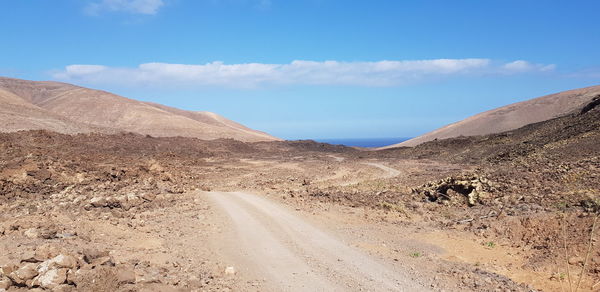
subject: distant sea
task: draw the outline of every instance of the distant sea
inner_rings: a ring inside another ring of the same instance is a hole
[[[352,146],[361,147],[381,147],[396,144],[410,139],[412,138],[347,138],[343,139],[339,138],[337,139],[315,139],[315,141],[331,144],[338,145]]]

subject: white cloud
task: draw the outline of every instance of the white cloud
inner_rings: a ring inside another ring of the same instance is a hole
[[[540,67],[521,61],[496,65],[489,59],[435,59],[431,60],[386,61],[370,62],[309,61],[297,60],[287,64],[265,64],[261,63],[227,64],[220,62],[214,62],[200,65],[159,63],[145,63],[135,67],[110,67],[98,65],[71,65],[53,74],[53,78],[64,81],[79,82],[86,84],[100,84],[134,86],[144,85],[175,86],[215,86],[249,88],[273,85],[341,85],[383,87],[398,86],[428,80],[461,75],[499,73],[519,73],[525,71],[546,71],[548,66]]]
[[[107,69],[109,67],[98,65],[71,65],[67,68],[71,71],[76,73],[77,74],[92,74],[99,73]]]
[[[545,72],[552,71],[557,67],[553,64],[548,65],[538,64],[533,64],[529,62],[522,60],[516,60],[518,61],[511,62],[506,64],[502,66],[507,72],[529,72],[536,71]]]
[[[138,14],[153,15],[157,13],[158,11],[164,4],[162,0],[99,0],[99,1],[90,3],[86,7],[86,11],[91,14],[97,14],[105,11],[116,12],[124,12]]]

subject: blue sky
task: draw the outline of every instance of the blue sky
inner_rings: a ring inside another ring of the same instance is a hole
[[[213,111],[254,128],[288,139],[317,138],[412,137],[491,108],[559,91],[600,84],[600,24],[597,20],[600,1],[499,1],[431,1],[265,0],[1,0],[0,5],[0,75],[35,80],[57,80],[110,91],[131,98],[157,102],[185,109]]]

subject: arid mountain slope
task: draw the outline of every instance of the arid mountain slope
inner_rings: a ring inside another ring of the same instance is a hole
[[[490,163],[494,165],[493,170],[498,163],[511,163],[515,160],[548,161],[558,164],[582,160],[597,159],[600,153],[600,95],[574,111],[570,114],[541,122],[529,124],[517,129],[500,133],[469,137],[458,137],[426,142],[413,147],[404,147],[368,152],[375,157],[401,157],[409,159],[430,159],[441,161],[474,165],[484,165]],[[537,169],[547,171],[557,171],[556,167],[543,167]],[[513,176],[512,181],[518,180]]]
[[[266,133],[248,128],[248,127],[225,118],[215,113],[204,111],[187,111],[155,103],[146,102],[146,104],[170,113],[188,118],[200,123],[204,123],[216,127],[219,132],[224,133],[230,133],[232,137],[238,133],[246,133],[252,136],[256,136],[258,140],[267,141],[274,140],[274,137]],[[260,139],[261,136],[265,139]]]
[[[0,116],[1,126],[0,130],[8,132],[12,132],[22,130],[37,130],[44,129],[58,132],[71,134],[96,131],[109,132],[108,129],[103,129],[75,122],[64,117],[48,111],[26,101],[22,98],[10,92],[0,89]]]
[[[600,86],[595,86],[584,88],[566,91],[537,98],[509,105],[481,113],[458,122],[446,126],[423,135],[398,144],[383,147],[382,149],[405,146],[412,147],[422,143],[438,139],[443,139],[461,136],[473,136],[490,134],[503,132],[519,128],[528,124],[539,122],[566,115],[580,108],[585,104],[589,103],[594,97],[600,95]]]
[[[233,138],[237,140],[250,142],[279,140],[265,133],[253,130],[209,112],[194,112],[181,110],[157,104],[138,101],[122,97],[108,92],[80,87],[68,84],[55,82],[38,82],[7,78],[0,78],[0,101],[3,105],[0,117],[5,125],[0,130],[5,131],[11,131],[29,129],[46,129],[62,133],[127,131],[161,137],[174,136],[193,137],[203,139]]]

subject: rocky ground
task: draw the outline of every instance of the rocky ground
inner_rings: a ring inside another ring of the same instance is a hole
[[[368,151],[305,141],[244,143],[228,140],[205,141],[187,138],[159,138],[129,134],[106,135],[92,134],[69,136],[39,130],[0,135],[0,290],[107,291],[199,291],[260,288],[234,272],[218,253],[218,237],[229,227],[222,223],[217,211],[203,194],[208,191],[243,191],[255,193],[290,207],[302,216],[371,255],[412,271],[434,290],[547,291],[569,290],[569,277],[574,289],[581,271],[585,265],[580,291],[590,290],[600,279],[600,257],[596,234],[589,234],[597,215],[600,189],[600,109],[592,109],[502,134],[430,142],[414,148]]]

